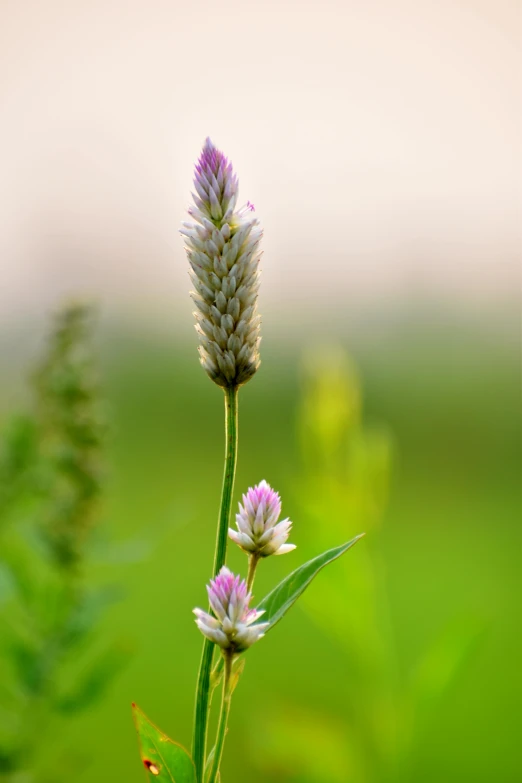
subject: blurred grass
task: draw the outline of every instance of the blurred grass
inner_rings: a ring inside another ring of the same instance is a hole
[[[462,781],[514,783],[520,779],[519,580],[520,533],[519,520],[520,421],[517,347],[507,341],[490,342],[485,332],[422,329],[408,324],[378,340],[359,340],[346,346],[362,377],[365,421],[391,432],[393,463],[390,500],[379,535],[378,575],[388,602],[394,634],[397,693],[405,693],[427,650],[435,650],[423,666],[428,685],[423,703],[411,718],[413,737],[399,781]],[[129,705],[135,700],[164,732],[186,745],[190,742],[193,696],[201,643],[190,611],[202,601],[211,562],[222,465],[222,398],[198,366],[193,345],[127,333],[108,334],[103,346],[104,382],[113,428],[105,519],[111,538],[145,540],[144,558],[133,564],[113,562],[103,547],[90,579],[124,585],[127,596],[110,610],[101,630],[134,647],[130,665],[120,674],[104,704],[67,728],[71,742],[86,764],[77,781],[143,780]],[[224,781],[381,782],[394,779],[391,770],[357,768],[352,751],[354,737],[345,735],[344,718],[353,712],[349,681],[355,675],[343,643],[324,630],[315,604],[294,608],[271,638],[250,651],[247,669],[236,694],[223,773]],[[295,553],[265,565],[255,588],[259,596],[314,549],[315,526],[322,524],[317,546],[339,544],[339,529],[326,517],[319,523],[302,510],[302,488],[307,468],[301,452],[298,424],[303,387],[300,350],[267,337],[263,347],[263,369],[241,394],[239,463],[236,493],[264,477],[282,493],[285,514],[294,520]],[[444,640],[456,640],[464,622],[483,629],[446,689],[438,693],[447,655]],[[282,763],[267,776],[263,757],[273,749]],[[394,712],[381,728],[393,746],[396,729]],[[373,546],[369,536],[345,557],[347,570],[360,554],[359,547]],[[243,568],[241,553],[231,552],[232,567]],[[14,405],[14,394],[1,405],[5,415]],[[288,759],[294,755],[293,776],[288,775]],[[348,595],[345,601],[357,604],[358,595]],[[280,751],[273,747],[275,724]],[[321,591],[321,575],[311,589]]]

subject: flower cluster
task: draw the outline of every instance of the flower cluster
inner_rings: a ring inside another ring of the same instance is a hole
[[[215,579],[211,580],[210,584],[207,588],[210,604],[215,617],[199,608],[193,609],[196,616],[196,623],[201,631],[205,636],[224,650],[234,653],[238,653],[247,649],[264,635],[268,623],[255,623],[263,613],[249,607],[252,596],[247,587],[246,581],[234,575],[225,565]]]
[[[236,516],[237,531],[229,528],[229,537],[242,549],[249,554],[259,557],[266,557],[273,554],[278,555],[284,554],[295,549],[295,545],[286,543],[292,526],[291,520],[287,518],[278,523],[281,512],[281,500],[279,494],[271,488],[267,482],[263,480],[256,486],[250,489],[242,497],[243,505],[239,504],[239,512]]]
[[[262,234],[256,218],[252,216],[253,206],[249,203],[237,211],[238,181],[231,164],[221,151],[207,138],[195,170],[193,205],[188,211],[193,222],[184,222],[182,228],[195,291],[192,295],[197,309],[196,315],[201,363],[211,379],[224,388],[239,387],[251,378],[259,367],[260,320],[256,310],[258,291],[259,244]]]

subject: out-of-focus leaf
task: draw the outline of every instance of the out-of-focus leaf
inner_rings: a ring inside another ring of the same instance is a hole
[[[141,759],[150,775],[150,779],[162,783],[195,783],[196,776],[194,763],[186,750],[180,745],[174,742],[154,725],[149,720],[136,704],[132,705],[134,719],[139,738]]]
[[[308,586],[320,570],[330,563],[337,559],[356,543],[364,534],[357,536],[345,544],[327,551],[304,564],[294,571],[277,585],[261,602],[257,608],[266,612],[262,621],[270,623],[267,631],[274,627],[300,596]]]
[[[486,621],[476,618],[465,618],[461,617],[445,629],[423,657],[416,668],[412,680],[412,689],[415,702],[419,705],[432,702],[442,696],[455,678],[461,667],[472,653],[486,629]]]
[[[14,751],[0,747],[0,775],[5,776],[11,775],[16,769],[15,756]]]
[[[118,542],[113,544],[108,544],[107,541],[100,541],[92,548],[91,561],[99,565],[131,564],[138,563],[149,558],[156,543],[151,540],[142,538]]]
[[[56,709],[63,713],[71,713],[83,710],[97,701],[103,696],[115,676],[119,674],[128,661],[128,652],[114,646],[96,660],[86,675],[72,692],[58,699],[55,703]]]
[[[24,541],[18,541],[10,540],[9,546],[5,546],[2,551],[2,566],[9,572],[12,588],[17,598],[26,606],[33,606],[39,585],[42,569],[42,565],[34,549],[26,544],[33,542],[24,529]]]
[[[0,563],[0,606],[11,598],[14,592],[14,584],[12,575],[4,563]]]
[[[326,712],[319,712],[302,704],[276,701],[271,703],[269,711],[258,715],[255,724],[246,726],[246,730],[250,735],[251,753],[260,771],[261,779],[267,783],[278,783],[282,781],[297,781],[305,783],[353,783],[363,781],[375,783],[376,778],[364,775],[363,751],[357,737],[347,727],[342,716],[335,716]]]
[[[39,657],[39,649],[28,640],[18,638],[11,641],[8,648],[9,655],[15,667],[19,682],[26,691],[30,693],[36,693],[40,687],[42,675]]]
[[[89,633],[96,628],[99,620],[105,609],[122,599],[124,594],[122,589],[118,586],[113,585],[109,585],[98,589],[92,590],[84,595],[75,612],[72,614],[64,633],[67,646],[73,646],[82,642]]]
[[[315,346],[308,353],[303,364],[305,391],[301,405],[300,426],[303,453],[310,465],[324,464],[336,474],[342,463],[341,458],[348,435],[359,427],[361,416],[362,398],[359,374],[341,345],[330,345]]]
[[[18,495],[24,491],[24,480],[28,471],[33,467],[36,459],[36,448],[37,444],[35,422],[27,416],[19,416],[13,417],[0,442],[0,515],[12,501],[17,499]]]

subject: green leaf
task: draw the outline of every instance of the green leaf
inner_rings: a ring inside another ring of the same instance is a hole
[[[232,665],[232,674],[230,683],[231,691],[232,693],[236,688],[245,666],[245,661],[243,657],[236,657]],[[224,673],[224,659],[221,654],[211,673],[211,688],[214,689],[220,684]]]
[[[195,766],[188,752],[180,745],[170,739],[153,724],[149,720],[136,704],[132,705],[134,720],[139,737],[141,758],[144,765],[149,773],[150,779],[162,783],[195,783],[196,779]]]
[[[321,569],[341,556],[359,540],[365,534],[360,534],[345,544],[327,551],[299,567],[277,585],[261,602],[257,608],[264,611],[263,622],[269,622],[268,632],[273,628],[301,595]]]

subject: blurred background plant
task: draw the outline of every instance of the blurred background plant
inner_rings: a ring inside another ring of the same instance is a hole
[[[298,436],[302,458],[301,469],[295,479],[295,499],[304,534],[304,556],[320,548],[336,537],[347,538],[360,529],[368,533],[358,557],[324,573],[314,589],[306,593],[302,601],[311,619],[340,651],[345,668],[335,685],[345,704],[342,714],[326,717],[308,705],[305,697],[283,706],[266,722],[263,751],[257,758],[266,776],[291,781],[372,783],[409,780],[415,724],[426,705],[433,707],[433,700],[439,700],[484,627],[484,619],[464,616],[444,630],[407,677],[401,677],[379,533],[386,509],[393,454],[393,436],[384,426],[366,425],[363,419],[363,394],[358,370],[341,346],[324,346],[308,352],[303,362],[302,394],[298,418]]]
[[[0,534],[1,538],[0,595],[1,648],[0,779],[8,781],[57,781],[74,779],[88,759],[78,750],[70,751],[64,727],[73,715],[90,707],[103,693],[125,660],[125,652],[107,639],[100,640],[96,634],[99,615],[114,596],[112,588],[87,586],[86,578],[92,534],[99,521],[103,484],[102,462],[106,432],[92,360],[92,309],[84,304],[70,304],[57,313],[44,356],[32,378],[33,404],[30,413],[15,417],[8,423],[0,447]]]

